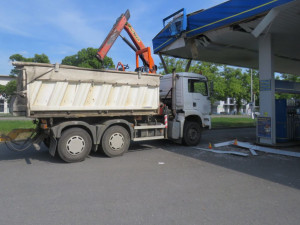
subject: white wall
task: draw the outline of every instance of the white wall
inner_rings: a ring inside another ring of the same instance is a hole
[[[8,105],[7,103],[7,99],[5,99],[0,93],[0,113],[9,113]]]
[[[1,92],[0,94],[0,100],[2,100],[4,100],[4,106],[2,102],[2,101],[0,103],[2,106],[2,107],[0,106],[0,113],[9,113],[9,109],[7,101],[7,99],[3,97]],[[14,79],[14,78],[8,76],[2,75],[0,75],[0,83],[1,85],[5,85],[10,81]]]
[[[220,113],[229,114],[236,114],[237,112],[237,107],[236,102],[235,100],[231,98],[227,98],[227,100],[225,101],[219,101],[215,102],[213,106],[213,110],[212,113],[215,114],[222,114]],[[242,114],[246,114],[250,111],[248,111],[249,107],[249,103],[243,100],[242,102],[242,106],[240,108],[240,113]]]
[[[0,75],[0,83],[1,85],[5,85],[10,81],[14,79],[15,78],[9,77],[11,76]]]

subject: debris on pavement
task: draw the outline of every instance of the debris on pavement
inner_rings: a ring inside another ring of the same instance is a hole
[[[195,148],[195,149],[211,152],[221,154],[231,154],[240,156],[244,156],[245,157],[249,155],[247,153],[243,153],[235,151],[231,151],[215,150],[211,149],[199,148]]]
[[[242,142],[236,140],[230,141],[214,144],[214,147],[221,147],[231,145],[233,145],[244,148],[249,149],[252,155],[256,156],[257,155],[256,151],[260,151],[273,154],[285,155],[286,156],[299,157],[300,159],[300,153],[298,152],[293,152],[285,150],[280,150],[272,148],[259,146],[246,142]]]
[[[228,141],[226,142],[225,142],[214,144],[214,147],[218,148],[216,147],[221,147],[231,145],[235,142],[233,141]]]

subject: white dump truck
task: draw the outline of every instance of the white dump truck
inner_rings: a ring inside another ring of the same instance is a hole
[[[131,141],[139,141],[163,139],[170,139],[188,145],[196,145],[200,142],[202,128],[211,128],[210,109],[210,104],[207,78],[200,74],[181,72],[162,76],[157,74],[109,70],[102,70],[88,69],[56,64],[48,64],[21,62],[12,63],[20,72],[18,78],[18,96],[15,100],[13,109],[15,115],[24,115],[28,117],[37,119],[37,133],[34,143],[44,142],[52,156],[58,154],[63,161],[70,162],[77,162],[85,159],[91,150],[96,151],[100,149],[109,157],[119,156],[128,150]]]

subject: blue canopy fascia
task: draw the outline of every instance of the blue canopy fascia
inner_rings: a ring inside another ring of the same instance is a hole
[[[251,18],[267,12],[274,8],[287,3],[294,1],[295,0],[231,0],[221,4],[203,11],[194,14],[188,15],[187,20],[187,29],[183,32],[187,37],[191,37],[196,36],[208,31],[233,24],[237,22]],[[159,53],[160,50],[171,44],[182,36],[180,35],[172,35],[168,25],[163,30],[154,37],[152,41],[153,45],[154,53]]]

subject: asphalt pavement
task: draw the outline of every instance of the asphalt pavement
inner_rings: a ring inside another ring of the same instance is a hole
[[[44,145],[39,152],[32,149],[22,152],[13,152],[7,149],[4,144],[0,144],[0,224],[12,224],[32,225],[36,224],[51,225],[55,224],[124,225],[147,224],[155,225],[159,224],[168,225],[219,225],[254,225],[299,224],[300,218],[299,210],[300,200],[300,159],[296,158],[262,153],[257,156],[250,155],[246,157],[216,154],[189,147],[183,146],[167,141],[160,140],[149,142],[133,143],[128,153],[121,157],[113,158],[108,158],[99,153],[93,153],[84,162],[71,164],[65,163],[57,158],[52,158]],[[237,138],[241,141],[255,140],[255,128],[236,129],[211,130],[203,132],[203,140],[198,147],[207,148],[209,142],[216,143]],[[244,152],[248,151],[232,147],[225,147]]]

